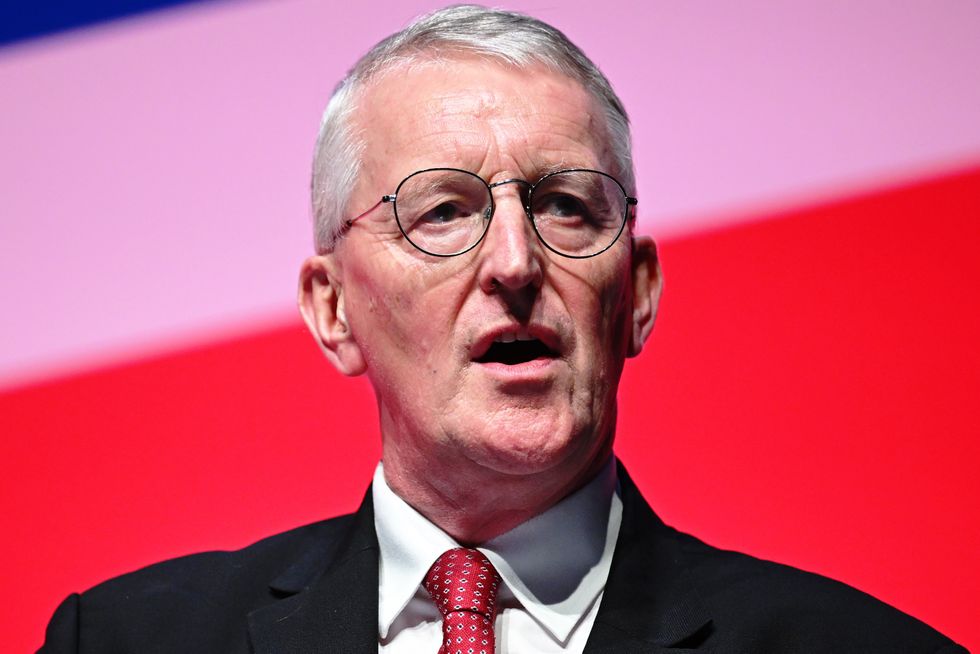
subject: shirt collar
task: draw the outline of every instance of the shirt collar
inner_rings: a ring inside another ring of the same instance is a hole
[[[608,574],[622,516],[622,504],[618,496],[615,463],[611,456],[609,461],[592,481],[541,514],[478,547],[493,563],[506,586],[531,616],[559,642],[565,642],[603,590]],[[379,462],[373,481],[375,523],[380,549],[379,634],[385,638],[391,625],[412,599],[433,561],[446,550],[460,546],[456,541],[406,503],[389,488],[384,479],[383,466]]]

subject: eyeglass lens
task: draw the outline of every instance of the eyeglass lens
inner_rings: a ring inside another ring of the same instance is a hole
[[[428,253],[445,256],[462,253],[476,245],[487,231],[493,209],[491,190],[481,178],[469,172],[450,169],[432,169],[415,173],[404,180],[396,190],[395,213],[401,231],[414,246]],[[622,230],[627,211],[627,202],[623,188],[612,178],[598,171],[570,170],[548,175],[537,184],[527,199],[536,232],[547,246],[558,253],[574,257],[591,256],[609,247]]]

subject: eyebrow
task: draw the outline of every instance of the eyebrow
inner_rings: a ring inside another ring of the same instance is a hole
[[[566,163],[560,163],[550,164],[546,166],[536,168],[536,173],[538,178],[563,170],[576,167],[578,166],[570,166]]]
[[[577,158],[570,160],[563,160],[559,162],[536,166],[536,170],[543,176],[544,175],[563,170],[576,169],[583,169],[605,171],[598,160],[594,161],[583,160]]]

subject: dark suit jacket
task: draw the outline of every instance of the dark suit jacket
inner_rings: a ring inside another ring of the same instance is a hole
[[[356,513],[279,534],[239,551],[205,553],[167,561],[106,582],[80,595],[71,595],[58,608],[49,625],[42,652],[181,653],[377,652],[378,547],[370,492]],[[587,654],[656,652],[773,653],[961,653],[966,651],[924,624],[856,590],[826,578],[733,552],[718,550],[662,524],[620,466],[624,513],[621,529],[604,595],[586,648]]]

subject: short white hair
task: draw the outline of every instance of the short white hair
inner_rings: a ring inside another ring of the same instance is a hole
[[[468,54],[523,68],[539,65],[577,81],[597,102],[604,112],[610,147],[617,170],[612,171],[630,194],[635,194],[635,178],[632,158],[629,120],[624,107],[605,76],[591,60],[559,30],[539,20],[524,14],[474,5],[454,5],[420,17],[404,29],[382,40],[357,62],[335,89],[323,115],[315,148],[311,189],[316,250],[321,253],[331,250],[343,231],[351,197],[360,171],[362,154],[365,146],[363,135],[354,130],[351,118],[355,110],[359,92],[376,76],[398,65],[425,59],[450,59],[453,55]]]

